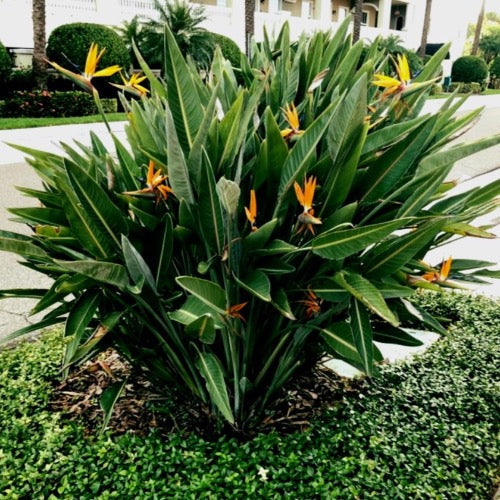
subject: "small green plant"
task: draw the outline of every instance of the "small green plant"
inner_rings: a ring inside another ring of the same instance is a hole
[[[451,76],[453,82],[474,83],[485,84],[488,74],[488,67],[486,63],[482,58],[475,56],[463,56],[454,61],[452,68],[452,72]]]
[[[407,301],[417,288],[441,289],[456,286],[455,279],[473,279],[477,269],[485,276],[487,264],[473,260],[452,264],[451,258],[434,268],[423,261],[428,250],[458,235],[491,236],[486,230],[470,225],[474,218],[495,208],[498,183],[456,195],[446,193],[454,184],[443,182],[457,159],[500,142],[500,135],[444,149],[450,139],[478,114],[453,118],[458,105],[447,101],[435,115],[418,116],[449,47],[443,46],[413,80],[406,57],[398,56],[390,75],[382,72],[386,57],[373,48],[360,66],[363,44],[350,45],[347,19],[335,34],[318,33],[291,46],[289,28],[286,23],[275,41],[253,46],[252,59],[241,58],[240,86],[230,63],[216,50],[209,73],[201,77],[196,67],[185,60],[167,25],[165,85],[137,55],[151,88],[151,96],[140,90],[138,77],[121,86],[139,98],[123,103],[128,112],[127,147],[113,136],[116,151],[110,153],[93,133],[91,147],[65,147],[68,157],[25,149],[34,168],[44,180],[45,190],[22,189],[43,206],[11,209],[17,219],[35,229],[30,236],[0,231],[0,248],[20,254],[29,266],[55,279],[49,290],[7,290],[5,296],[39,296],[34,313],[50,308],[41,323],[12,334],[11,338],[41,326],[64,322],[68,343],[64,358],[65,369],[112,345],[143,370],[161,390],[176,390],[202,400],[214,416],[240,429],[259,418],[287,381],[328,353],[354,365],[372,377],[382,357],[373,340],[407,344],[419,343],[401,326],[409,317],[417,317],[435,331],[445,332],[440,323]],[[83,76],[58,67],[99,99],[91,78],[114,67],[98,71],[91,47],[89,70]]]

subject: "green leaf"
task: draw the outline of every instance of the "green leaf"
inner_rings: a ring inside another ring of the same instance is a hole
[[[185,200],[189,205],[194,205],[194,198],[188,169],[184,154],[180,144],[170,108],[167,106],[165,111],[166,115],[167,139],[168,146],[167,153],[169,182],[173,190],[175,197],[180,200]]]
[[[235,276],[235,280],[238,284],[249,292],[265,302],[271,302],[271,285],[270,281],[268,277],[263,271],[256,270],[240,279]]]
[[[25,208],[9,208],[8,211],[13,214],[17,215],[18,219],[12,219],[21,222],[31,224],[39,224],[55,226],[65,226],[67,222],[64,211],[60,209],[41,207],[29,207]]]
[[[337,322],[321,330],[321,335],[331,349],[343,357],[354,362],[356,366],[362,365],[362,362],[355,344],[351,328],[349,324],[344,322]]]
[[[6,231],[0,230],[0,250],[15,253],[27,258],[38,259],[44,260],[48,257],[47,253],[32,242],[31,238]]]
[[[124,381],[114,383],[108,386],[103,392],[100,398],[100,406],[104,413],[102,425],[100,432],[102,434],[105,430],[108,425],[110,419],[112,415],[114,408],[126,385],[127,379],[122,380]]]
[[[209,393],[212,402],[231,425],[234,423],[234,417],[230,407],[229,398],[223,372],[222,366],[218,358],[213,354],[200,352],[198,349],[198,357],[196,363],[196,365],[206,382],[207,389]]]
[[[134,53],[139,64],[142,70],[147,77],[150,84],[152,92],[157,94],[163,98],[167,98],[167,94],[166,90],[164,86],[156,77],[147,64],[136,45],[136,41],[132,39],[132,45]]]
[[[277,219],[273,219],[260,227],[255,231],[249,233],[244,239],[244,246],[247,251],[251,251],[263,248],[267,243],[271,237],[273,232],[277,225],[278,221]]]
[[[311,284],[311,288],[317,296],[330,302],[343,302],[350,298],[349,292],[339,285],[331,278],[322,278],[313,280]]]
[[[391,326],[392,325],[378,325],[374,327],[374,340],[379,342],[415,347],[423,345],[423,342],[412,336],[403,329]]]
[[[433,316],[417,305],[410,302],[404,299],[403,298],[400,302],[404,308],[405,312],[410,315],[417,319],[423,323],[431,327],[434,331],[444,335],[447,334],[447,331]]]
[[[201,102],[193,80],[194,76],[190,71],[181,52],[176,44],[175,39],[168,25],[165,23],[166,51],[166,60],[165,77],[167,84],[168,100],[173,120],[182,148],[185,152],[189,151],[192,146],[203,119],[203,110]]]
[[[188,325],[200,317],[206,315],[211,315],[214,319],[214,327],[218,329],[222,328],[223,324],[220,319],[218,311],[196,297],[194,296],[189,296],[183,306],[177,310],[169,313],[169,318],[184,325]]]
[[[272,304],[282,315],[288,319],[293,320],[297,320],[293,313],[290,306],[286,293],[283,289],[279,289],[272,294]]]
[[[475,237],[489,239],[495,239],[496,235],[477,227],[471,225],[466,223],[458,222],[445,225],[442,229],[445,232],[465,236]]]
[[[163,289],[167,284],[167,275],[171,260],[173,249],[173,226],[171,217],[167,214],[163,218],[163,224],[161,242],[160,248],[158,254],[155,282],[157,289]]]
[[[382,243],[371,250],[364,256],[364,264],[370,276],[386,276],[399,269],[404,265],[432,240],[441,230],[446,223],[446,219],[435,219],[421,225],[415,230],[404,235]]]
[[[91,260],[72,261],[54,260],[57,264],[71,272],[74,272],[91,278],[99,282],[115,286],[121,290],[125,290],[129,284],[128,274],[124,266],[116,263]]]
[[[202,343],[209,344],[213,344],[215,340],[215,327],[213,315],[207,314],[196,319],[187,325],[185,330],[187,334],[195,338],[199,339]]]
[[[218,255],[222,255],[224,246],[224,230],[222,210],[216,188],[215,179],[211,168],[208,163],[208,158],[202,162],[201,179],[201,184],[203,187],[199,194],[198,207],[200,231],[208,245],[216,250]]]
[[[277,240],[272,240],[266,248],[259,249],[254,251],[254,255],[262,256],[275,255],[286,254],[297,251],[298,249],[297,247],[286,242],[282,240],[276,239]]]
[[[368,313],[364,306],[357,300],[354,297],[351,302],[349,311],[351,322],[351,328],[357,351],[363,363],[365,373],[369,376],[372,376],[373,370],[373,334]]]
[[[131,243],[125,235],[122,235],[121,243],[122,243],[123,254],[128,273],[136,285],[143,279],[149,286],[152,291],[156,293],[156,285],[155,280],[148,265],[142,256]]]
[[[221,314],[225,315],[226,305],[226,298],[224,290],[217,284],[208,280],[187,276],[180,276],[175,278],[176,282],[185,290]]]
[[[373,312],[394,326],[397,326],[399,323],[398,319],[388,306],[379,291],[372,283],[362,276],[353,272],[343,271],[335,274],[333,278],[336,283],[346,290]]]
[[[336,231],[330,231],[315,237],[312,241],[313,253],[329,259],[341,259],[349,256],[368,247],[368,246],[381,240],[408,222],[408,219],[398,219],[398,220],[360,227],[352,229]]]

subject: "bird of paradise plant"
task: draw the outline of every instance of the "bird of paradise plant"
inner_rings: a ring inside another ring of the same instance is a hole
[[[39,201],[37,207],[11,209],[17,219],[35,229],[30,236],[0,230],[0,249],[18,253],[26,265],[50,276],[55,284],[44,290],[3,290],[0,297],[38,296],[33,312],[46,311],[42,321],[8,336],[5,341],[41,327],[63,322],[67,341],[63,367],[75,365],[112,345],[153,380],[156,390],[192,396],[218,419],[239,430],[259,421],[290,379],[327,355],[345,360],[369,376],[375,376],[382,357],[374,341],[419,345],[405,325],[409,319],[440,333],[445,331],[438,321],[407,300],[419,285],[406,278],[423,274],[421,261],[429,250],[455,236],[492,237],[487,231],[473,226],[473,218],[495,208],[500,189],[498,183],[461,194],[442,188],[455,160],[500,142],[499,135],[469,144],[444,148],[477,114],[458,119],[450,100],[435,115],[413,115],[426,97],[429,85],[416,85],[404,108],[371,127],[364,118],[374,89],[370,82],[384,64],[384,57],[372,48],[362,64],[362,44],[351,45],[348,19],[335,34],[318,33],[290,48],[290,30],[286,23],[275,42],[266,35],[236,76],[217,49],[207,79],[185,60],[167,27],[165,81],[155,78],[138,53],[138,59],[149,82],[152,95],[126,104],[129,118],[126,143],[113,136],[114,150],[108,150],[94,133],[89,147],[66,145],[64,155],[29,151],[30,163],[43,179],[44,189],[24,191]],[[453,280],[488,276],[487,264],[470,259],[454,263]],[[437,74],[448,47],[440,48],[410,85],[431,81]],[[436,272],[440,277],[427,285],[439,290],[446,285],[451,259]],[[398,88],[409,80],[402,60],[398,61]],[[93,74],[100,55],[94,47],[87,75]],[[283,108],[289,128],[281,130]],[[382,96],[375,97],[375,107],[380,111]],[[144,184],[144,165],[149,165]]]

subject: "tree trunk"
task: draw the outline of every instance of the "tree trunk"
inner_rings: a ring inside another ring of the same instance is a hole
[[[480,11],[478,17],[477,23],[475,28],[475,32],[473,44],[471,52],[471,55],[477,56],[479,47],[479,44],[481,33],[484,18],[485,8],[485,0],[483,0],[482,3]]]
[[[355,44],[360,38],[361,27],[362,17],[362,12],[363,0],[355,0],[354,7],[353,31],[352,40]]]
[[[420,46],[418,54],[421,58],[424,58],[426,54],[426,50],[428,34],[430,26],[430,18],[432,6],[432,0],[426,0],[426,4],[424,17],[424,21],[421,40]]]
[[[33,0],[32,3],[33,39],[33,55],[32,68],[34,81],[37,88],[41,90],[46,88],[47,76],[46,70],[47,66],[44,59],[45,55],[46,36],[45,29],[45,0]]]
[[[255,29],[254,17],[255,15],[255,0],[245,0],[245,46],[246,54],[250,57],[251,38],[253,37]]]

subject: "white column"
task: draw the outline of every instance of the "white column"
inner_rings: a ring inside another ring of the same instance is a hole
[[[315,19],[316,19],[327,25],[331,24],[332,20],[332,0],[316,0],[315,7]]]
[[[240,0],[233,0],[231,7],[231,14],[232,34],[231,38],[236,42],[240,49],[244,52],[245,50],[245,9],[244,2]]]
[[[390,25],[391,10],[392,0],[380,0],[379,2],[378,21],[377,28],[381,29],[388,30]]]

